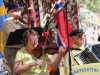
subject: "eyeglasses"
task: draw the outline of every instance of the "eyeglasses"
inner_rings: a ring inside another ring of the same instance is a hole
[[[32,42],[38,41],[38,38],[34,38],[28,41]]]

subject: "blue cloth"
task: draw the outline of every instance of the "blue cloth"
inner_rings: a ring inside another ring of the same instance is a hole
[[[1,31],[3,22],[7,17],[6,11],[5,8],[3,1],[4,0],[0,0],[0,29]]]
[[[13,9],[20,8],[21,8],[18,4],[14,3],[10,5],[9,4],[8,11],[9,11]]]
[[[3,56],[1,52],[0,53],[0,58],[3,58]]]

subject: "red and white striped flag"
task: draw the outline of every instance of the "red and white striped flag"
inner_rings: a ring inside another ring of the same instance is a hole
[[[67,23],[66,25],[67,22],[65,21],[68,21],[68,32],[69,34],[72,30],[72,28],[68,20],[66,20],[67,18],[66,19],[66,14],[63,8],[63,10],[60,9],[62,9],[63,5],[62,1],[60,0],[56,0],[56,6],[55,4],[56,12],[55,13],[58,13],[58,11],[62,10],[61,11],[55,19],[55,22],[58,33],[57,38],[57,42],[59,46],[68,46],[68,37],[69,37],[70,46],[74,45],[73,44],[73,43],[72,39],[68,36],[67,37],[67,25],[66,27]],[[57,14],[55,14],[55,15],[56,15]],[[65,53],[66,53],[66,52],[65,51]]]
[[[33,17],[34,21],[34,27],[39,27],[39,25],[38,21],[36,17],[35,11],[33,6],[33,2],[34,1],[30,0],[29,1],[30,6],[29,9],[32,15],[30,16]],[[28,25],[29,27],[31,23],[30,19],[31,21],[29,13],[28,15]]]

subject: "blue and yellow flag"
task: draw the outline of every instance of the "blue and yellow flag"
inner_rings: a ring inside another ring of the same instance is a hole
[[[3,0],[0,0],[0,50],[2,53],[3,54],[4,54],[4,50],[2,37],[2,31],[1,33],[3,21],[7,18],[7,14],[6,11]]]

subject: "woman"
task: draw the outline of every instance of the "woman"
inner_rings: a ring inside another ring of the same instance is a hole
[[[28,75],[49,75],[47,68],[48,64],[53,70],[56,70],[59,66],[60,61],[65,50],[65,48],[61,46],[60,48],[59,46],[59,50],[60,54],[59,52],[58,56],[54,62],[53,57],[52,59],[51,55],[45,54],[44,55],[42,50],[43,49],[39,50],[34,49],[38,46],[38,37],[39,37],[37,33],[37,32],[32,29],[28,29],[25,33],[24,31],[23,37],[23,41],[25,46],[22,48],[17,52],[14,66],[14,72],[15,74]]]

